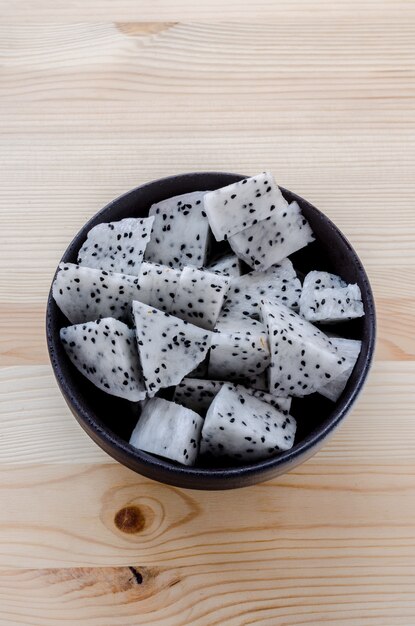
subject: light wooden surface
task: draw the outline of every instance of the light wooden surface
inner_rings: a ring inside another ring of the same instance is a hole
[[[0,0],[0,339],[0,625],[160,626],[205,625],[415,626],[415,284],[415,3],[408,1],[228,1],[194,2],[190,0],[121,1]],[[46,354],[43,325],[45,301],[52,274],[64,248],[87,218],[113,197],[145,181],[176,172],[211,169],[253,173],[267,166],[274,171],[279,183],[308,198],[330,216],[351,239],[366,266],[375,291],[379,320],[377,359],[368,384],[353,413],[319,455],[287,475],[263,485],[227,493],[202,493],[171,488],[144,479],[112,461],[89,440],[68,412],[54,382]]]

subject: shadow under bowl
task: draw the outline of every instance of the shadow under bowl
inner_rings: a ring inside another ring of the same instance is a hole
[[[138,415],[136,405],[100,391],[77,371],[68,358],[59,338],[60,328],[70,323],[58,308],[50,292],[47,305],[46,320],[47,343],[54,374],[64,398],[76,419],[94,441],[113,458],[138,473],[163,483],[185,488],[210,490],[243,487],[264,481],[286,472],[308,459],[317,452],[350,410],[362,388],[369,371],[374,351],[376,326],[375,309],[372,291],[366,273],[355,251],[337,227],[323,214],[308,202],[291,191],[281,189],[289,203],[296,199],[315,234],[317,240],[290,257],[296,269],[304,274],[313,269],[329,271],[339,275],[349,283],[357,283],[361,290],[365,313],[364,317],[341,325],[331,326],[330,330],[342,336],[362,340],[362,348],[354,370],[341,397],[334,403],[317,394],[294,400],[291,412],[297,420],[298,426],[294,448],[272,458],[246,465],[227,467],[185,467],[133,448],[128,441]],[[91,228],[102,222],[116,221],[128,217],[145,217],[153,203],[181,194],[198,190],[213,190],[243,179],[242,175],[220,172],[201,172],[173,176],[145,184],[124,194],[111,202],[93,217],[77,234],[60,261],[76,263],[77,255]]]

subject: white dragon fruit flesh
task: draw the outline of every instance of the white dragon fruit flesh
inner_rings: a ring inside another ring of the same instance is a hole
[[[179,286],[179,282],[181,274],[180,270],[156,263],[150,263],[144,261],[141,266],[139,278],[140,293],[135,299],[166,312],[172,312],[174,307],[174,301]]]
[[[191,267],[186,267],[182,270],[179,282],[178,289],[176,293],[173,312],[178,317],[206,329],[213,329],[219,316],[230,281],[230,277],[213,273],[205,270],[201,270]]]
[[[144,383],[141,372],[134,331],[120,321],[110,318],[104,318],[95,322],[75,325],[60,329],[60,337],[64,347],[71,361],[80,372],[98,388],[109,394],[133,401],[139,401],[144,399],[146,395]]]
[[[148,396],[152,398],[159,389],[172,386],[177,384],[204,359],[209,348],[211,333],[171,315],[137,301],[133,301],[133,313],[135,322],[137,343],[142,367],[143,376]]]
[[[268,404],[244,391],[225,384],[217,394],[208,409],[203,426],[200,448],[200,453],[220,457],[225,457],[247,462],[269,457],[292,448],[294,443],[296,428],[296,421],[292,416],[284,414]]]
[[[289,397],[279,397],[271,394],[267,392],[238,385],[238,390],[240,387],[254,397],[263,401],[277,409],[284,414],[288,414],[290,410],[291,406],[292,399]]]
[[[348,369],[338,376],[330,381],[318,390],[320,394],[333,401],[337,401],[344,390],[360,353],[361,347],[361,341],[359,340],[348,339],[339,337],[330,337],[331,342],[337,350],[338,354],[345,358],[349,365]]]
[[[173,399],[176,403],[180,404],[202,414],[208,409],[211,403],[223,385],[245,392],[269,404],[283,413],[288,414],[291,406],[291,398],[279,398],[265,392],[256,390],[237,384],[216,380],[203,380],[187,377],[182,380],[176,387]]]
[[[300,316],[280,303],[264,301],[261,307],[263,320],[267,327],[271,358],[271,363],[269,372],[270,380],[270,392],[283,396],[304,396],[317,391],[331,380],[342,374],[349,366],[347,360],[339,354],[334,346],[325,334]]]
[[[305,276],[300,302],[300,314],[309,321],[323,323],[334,323],[361,317],[364,315],[364,310],[359,286],[356,284],[348,284],[338,276],[327,272],[317,271],[311,271]]]
[[[209,406],[216,395],[221,389],[224,382],[222,381],[198,379],[189,377],[186,377],[176,386],[173,398],[173,401],[181,405],[200,413],[204,413]]]
[[[241,274],[240,262],[237,256],[233,254],[228,254],[212,262],[206,269],[212,272],[223,274],[233,277],[239,277]]]
[[[205,265],[210,243],[210,228],[203,204],[204,192],[193,192],[170,198],[154,205],[150,208],[149,215],[154,217],[153,231],[151,240],[146,249],[145,260],[174,267],[180,268],[186,265],[200,267]]]
[[[211,349],[209,358],[208,373],[209,378],[222,380],[243,378],[259,374],[266,369],[270,361],[270,355],[266,330],[263,324],[250,318],[219,317],[211,339]]]
[[[284,260],[264,271],[253,271],[237,278],[232,279],[224,304],[223,313],[231,316],[240,315],[259,318],[260,314],[260,304],[262,299],[267,299],[273,301],[278,301],[295,310],[298,306],[301,293],[301,284],[289,258]]]
[[[229,237],[229,244],[237,256],[254,269],[264,270],[304,247],[314,240],[313,232],[307,220],[303,215],[297,202],[293,201],[288,206],[280,208],[271,215],[246,229]]]
[[[193,411],[161,398],[151,398],[145,405],[138,421],[131,435],[129,443],[136,448],[177,462],[189,466],[194,465],[198,454],[200,437],[203,421],[201,417]]]
[[[195,367],[188,375],[189,377],[197,379],[203,379],[207,377],[208,373],[208,369],[209,353],[208,353],[204,360]]]
[[[128,319],[132,300],[141,298],[140,285],[137,277],[85,267],[70,263],[60,263],[58,272],[53,285],[52,291],[54,299],[61,310],[71,323],[75,324],[100,319],[104,317],[112,317],[118,319]]]
[[[84,243],[78,254],[78,264],[89,267],[119,273],[131,275],[138,275],[146,247],[150,239],[154,218],[149,216],[148,218],[126,218],[116,222],[98,224],[90,230]]]
[[[204,199],[204,205],[212,231],[217,241],[224,240],[270,216],[286,208],[288,204],[274,180],[271,172],[265,172],[205,194]]]
[[[251,389],[268,392],[269,390],[269,382],[268,384],[269,376],[269,365],[262,373],[258,374],[252,376],[244,377],[243,382],[242,380],[243,385]]]

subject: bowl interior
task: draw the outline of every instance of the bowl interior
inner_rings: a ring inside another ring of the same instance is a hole
[[[325,270],[338,274],[347,281],[360,285],[366,313],[364,318],[342,324],[330,326],[330,330],[344,337],[362,340],[362,349],[355,368],[339,401],[334,403],[316,393],[301,399],[294,399],[291,412],[297,418],[298,427],[294,449],[277,457],[248,466],[249,471],[262,467],[283,464],[314,445],[315,441],[328,433],[344,415],[357,394],[365,378],[373,352],[375,327],[373,298],[368,280],[360,261],[349,243],[331,221],[306,201],[290,191],[282,189],[287,201],[296,200],[309,221],[316,236],[316,241],[290,257],[298,271],[304,274],[313,269]],[[140,460],[148,470],[143,472],[151,476],[151,467],[155,466],[163,471],[178,473],[195,473],[199,477],[216,469],[186,468],[181,468],[166,460],[158,459],[132,448],[127,442],[139,414],[137,406],[132,403],[109,395],[99,390],[76,370],[67,357],[59,340],[59,329],[69,323],[58,308],[50,294],[47,311],[47,336],[50,355],[56,377],[67,402],[77,418],[99,444],[112,454],[116,448],[121,452],[113,455],[135,469],[134,458]],[[241,175],[212,172],[189,174],[171,177],[142,186],[127,193],[109,204],[86,224],[71,243],[62,258],[64,262],[76,262],[78,251],[86,238],[88,231],[98,223],[117,220],[127,217],[144,217],[153,203],[173,196],[192,191],[215,189],[241,179]],[[222,248],[224,244],[216,244],[213,250],[214,255]],[[166,482],[175,482],[170,478]]]

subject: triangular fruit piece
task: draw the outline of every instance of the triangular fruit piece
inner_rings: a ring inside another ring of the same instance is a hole
[[[319,389],[319,393],[333,401],[337,401],[345,388],[348,380],[353,370],[361,349],[361,340],[348,339],[339,337],[330,337],[330,340],[337,350],[339,355],[346,358],[349,363],[349,368],[337,377],[328,382],[329,383]]]
[[[66,327],[60,330],[61,340],[70,359],[77,369],[89,380],[100,389],[106,393],[132,401],[139,401],[144,399],[146,395],[144,383],[142,378],[134,331],[121,322],[112,318],[105,318],[98,321]]]
[[[292,416],[283,414],[275,408],[241,389],[225,384],[215,397],[207,412],[203,426],[200,453],[219,457],[223,456],[247,462],[269,457],[290,449],[294,443],[296,428],[296,421]]]
[[[264,301],[262,305],[262,316],[267,328],[271,357],[271,363],[269,372],[270,382],[270,392],[284,396],[304,396],[315,392],[349,368],[348,362],[338,352],[327,336],[313,325],[283,305],[275,302]]]
[[[148,394],[151,398],[159,389],[177,384],[203,360],[210,346],[211,333],[183,320],[137,301],[133,305],[133,313],[136,329],[136,335],[144,379]]]

